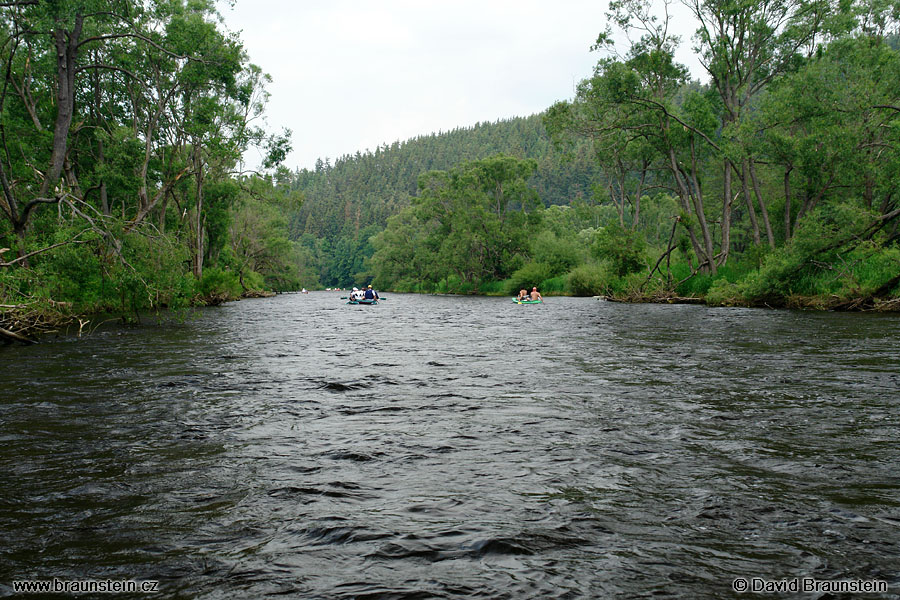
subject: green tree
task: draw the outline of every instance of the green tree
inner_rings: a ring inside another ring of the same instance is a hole
[[[16,247],[18,258],[0,257],[0,293],[52,297],[54,290],[79,288],[64,284],[65,273],[53,273],[54,251],[66,256],[86,255],[76,279],[84,284],[84,301],[110,305],[96,289],[128,289],[129,305],[136,310],[190,295],[181,276],[182,253],[188,250],[195,276],[200,277],[204,260],[218,260],[226,241],[232,205],[235,169],[243,151],[253,144],[268,150],[267,166],[273,166],[289,147],[285,136],[268,136],[250,124],[264,107],[266,75],[249,63],[238,38],[220,31],[213,0],[188,0],[32,2],[23,0],[0,4],[0,64],[4,65],[0,108],[0,247]],[[54,211],[40,210],[48,205],[57,205]],[[84,270],[96,270],[90,278]]]
[[[434,284],[452,277],[462,284],[478,286],[481,282],[505,279],[521,262],[528,250],[528,224],[539,220],[539,203],[536,193],[526,184],[536,167],[536,162],[502,155],[467,163],[448,171],[432,171],[420,176],[420,191],[411,206],[389,221],[387,229],[373,240],[375,251],[372,263],[378,285],[418,277]]]

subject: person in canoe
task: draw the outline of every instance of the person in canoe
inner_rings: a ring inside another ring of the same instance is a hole
[[[352,301],[358,301],[363,299],[363,292],[354,286],[348,298]]]
[[[533,301],[542,301],[543,300],[541,295],[538,291],[536,287],[533,287],[530,295],[530,299]]]
[[[522,288],[519,293],[516,299],[516,301],[521,301],[528,300],[530,297],[526,289]]]
[[[376,291],[374,291],[371,285],[368,285],[364,293],[364,298],[367,300],[378,300],[379,297]]]

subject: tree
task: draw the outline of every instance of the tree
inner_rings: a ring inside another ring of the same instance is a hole
[[[389,222],[388,229],[374,240],[375,253],[372,262],[377,281],[405,279],[411,275],[406,265],[418,265],[424,270],[417,275],[433,283],[455,276],[461,284],[478,286],[483,281],[502,279],[514,270],[528,249],[527,223],[535,218],[539,203],[536,193],[526,183],[537,167],[534,161],[499,155],[487,159],[465,163],[449,171],[433,171],[423,174],[419,181],[419,193],[411,206]]]
[[[287,136],[268,136],[252,123],[265,106],[267,78],[258,67],[250,65],[237,37],[219,30],[214,0],[74,0],[63,2],[10,1],[0,4],[0,62],[4,84],[0,85],[0,248],[15,247],[19,258],[0,257],[0,292],[34,300],[79,287],[68,284],[82,281],[87,310],[109,308],[111,290],[118,290],[135,311],[192,296],[180,271],[186,249],[195,279],[201,279],[204,261],[219,259],[226,242],[235,194],[230,191],[243,151],[254,144],[267,150],[266,169],[274,167],[289,148]],[[78,264],[71,277],[51,271],[54,265]],[[55,211],[40,210],[48,205],[58,205]]]
[[[900,54],[878,38],[853,36],[837,40],[824,49],[816,59],[773,85],[754,121],[755,128],[765,133],[760,139],[762,156],[770,162],[781,166],[785,183],[785,229],[787,238],[799,226],[801,219],[823,204],[850,204],[875,212],[881,228],[897,216],[898,195],[900,191],[900,91],[893,82],[900,80]],[[798,207],[791,223],[791,209],[794,199]]]
[[[727,260],[730,249],[732,178],[734,172],[740,181],[751,224],[754,243],[760,244],[760,230],[751,192],[755,191],[769,245],[774,248],[775,241],[765,198],[761,195],[755,171],[755,159],[749,152],[747,139],[741,140],[740,127],[754,98],[771,82],[782,74],[792,71],[801,62],[803,49],[814,50],[816,39],[829,12],[829,3],[823,0],[759,0],[682,0],[699,24],[694,38],[696,50],[724,107],[722,126],[726,146],[723,158],[723,190],[722,251],[719,259],[722,264]]]

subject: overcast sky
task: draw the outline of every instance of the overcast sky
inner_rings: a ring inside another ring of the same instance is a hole
[[[266,114],[270,131],[291,128],[293,151],[284,164],[289,168],[313,168],[317,158],[334,158],[420,135],[541,112],[556,101],[572,99],[576,83],[589,75],[600,56],[589,48],[605,25],[606,2],[602,0],[368,0],[237,0],[233,8],[221,0],[218,6],[229,30],[239,32],[252,61],[273,77]],[[247,161],[255,166],[259,158],[248,155]]]

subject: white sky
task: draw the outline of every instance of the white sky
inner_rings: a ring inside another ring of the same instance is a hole
[[[605,24],[606,0],[369,0],[236,0],[234,8],[220,0],[218,6],[229,30],[238,31],[250,58],[274,79],[267,89],[272,94],[266,112],[269,131],[291,128],[293,150],[284,164],[289,168],[313,168],[317,158],[334,158],[420,135],[541,112],[557,101],[572,99],[577,82],[589,76],[600,54],[588,50]],[[246,156],[249,166],[258,165],[259,157]],[[683,37],[689,48],[689,29]],[[689,52],[679,58],[688,63]]]

